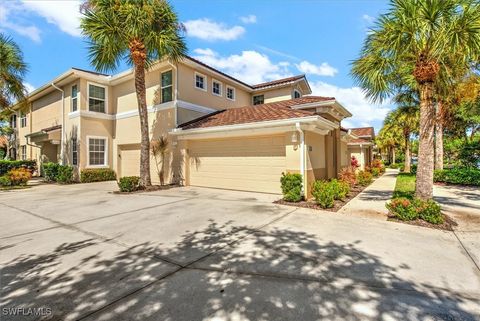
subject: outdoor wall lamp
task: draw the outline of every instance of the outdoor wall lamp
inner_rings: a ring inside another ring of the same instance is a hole
[[[295,132],[293,132],[291,137],[291,141],[292,143],[296,143],[298,142],[297,137],[297,133]]]

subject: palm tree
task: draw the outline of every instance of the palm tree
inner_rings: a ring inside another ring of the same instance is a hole
[[[111,71],[116,70],[122,59],[133,66],[137,100],[141,130],[140,185],[144,187],[151,185],[150,170],[150,146],[145,81],[145,71],[158,60],[167,59],[175,63],[186,54],[186,46],[181,33],[184,29],[172,7],[165,0],[88,0],[82,6],[83,17],[81,23],[82,33],[90,39],[89,51],[91,63],[98,71]]]
[[[353,62],[352,75],[373,101],[382,101],[398,91],[402,85],[414,83],[419,94],[420,104],[419,159],[416,183],[416,196],[423,199],[431,199],[433,191],[434,145],[435,111],[434,97],[436,91],[435,82],[440,74],[444,72],[449,57],[455,57],[457,63],[467,66],[478,59],[480,51],[480,4],[478,0],[392,0],[389,11],[380,16],[375,26],[368,35],[365,41],[360,58]]]
[[[4,110],[16,102],[25,102],[27,94],[24,84],[24,78],[28,70],[26,64],[23,59],[23,55],[18,45],[9,37],[0,32],[0,111]]]
[[[388,116],[384,122],[384,126],[381,129],[378,134],[375,138],[375,143],[380,150],[387,150],[387,155],[388,161],[392,164],[396,164],[396,149],[400,142],[400,136],[399,132],[395,127],[393,131],[392,128],[388,128],[386,125],[388,121]]]
[[[168,149],[169,145],[168,139],[162,135],[158,139],[151,141],[151,151],[154,158],[158,176],[159,177],[160,185],[164,185],[165,167],[166,153]],[[159,168],[159,163],[161,164]]]

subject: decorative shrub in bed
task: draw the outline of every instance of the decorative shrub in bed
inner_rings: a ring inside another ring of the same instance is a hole
[[[290,202],[299,202],[303,199],[302,190],[302,175],[298,174],[286,173],[282,173],[282,176],[280,180],[282,192],[284,197],[284,200]]]

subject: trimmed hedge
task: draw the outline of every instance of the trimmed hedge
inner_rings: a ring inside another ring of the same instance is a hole
[[[314,182],[312,186],[312,194],[315,198],[315,202],[323,208],[332,208],[334,205],[336,190],[334,185],[327,181],[320,180]]]
[[[118,181],[118,185],[121,192],[132,192],[138,190],[139,187],[140,177],[136,176],[125,176],[127,177],[123,177]]]
[[[423,220],[432,224],[442,224],[444,221],[441,211],[441,208],[439,204],[432,200],[427,200],[402,198],[397,198],[386,204],[386,206],[392,216],[400,220],[405,221],[410,221],[414,220],[419,219]]]
[[[102,168],[98,169],[85,169],[81,171],[80,179],[82,183],[98,182],[103,181],[107,181],[116,180],[116,173],[112,170],[108,168]]]
[[[290,202],[299,202],[303,199],[302,190],[302,175],[300,174],[282,173],[282,176],[280,180],[282,192],[284,196],[284,200]]]
[[[29,170],[30,172],[34,172],[36,170],[37,166],[36,161],[34,160],[14,160],[16,161],[8,160],[0,160],[0,176],[4,175],[11,170],[17,168],[25,168]]]
[[[434,182],[441,182],[453,184],[464,185],[469,185],[480,186],[480,169],[472,168],[451,168],[453,169],[435,170],[434,173]]]
[[[43,169],[43,171],[44,179],[49,182],[55,182],[57,179],[59,168],[61,165],[57,163],[51,162],[47,162],[42,165]]]
[[[48,162],[43,164],[43,171],[45,180],[51,182],[57,182],[63,184],[69,184],[74,182],[74,176],[73,174],[74,170],[73,166],[57,164],[59,163]]]

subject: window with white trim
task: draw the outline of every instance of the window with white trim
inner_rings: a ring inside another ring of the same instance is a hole
[[[25,113],[21,112],[20,117],[20,127],[23,128],[27,126],[27,115]]]
[[[300,91],[299,91],[295,89],[293,94],[293,98],[301,98],[301,94]]]
[[[226,93],[227,99],[231,100],[235,100],[235,88],[231,87],[227,87]]]
[[[77,85],[73,85],[71,88],[71,111],[73,112],[77,111],[78,107],[78,89]]]
[[[88,91],[88,97],[89,111],[104,113],[106,112],[106,88],[104,87],[98,86],[91,84],[89,84]]]
[[[78,166],[78,149],[77,140],[74,136],[71,140],[71,144],[72,160],[72,165],[76,166],[77,164]]]
[[[19,146],[21,147],[20,150],[20,154],[21,160],[26,160],[27,158],[27,147],[28,146],[24,145]]]
[[[265,104],[264,103],[264,95],[257,95],[253,96],[253,105]]]
[[[107,145],[106,138],[90,138],[88,139],[89,161],[89,165],[92,166],[106,166],[107,164],[107,154],[106,147]]]
[[[161,99],[162,103],[168,102],[173,100],[173,87],[172,74],[172,70],[165,72],[164,71],[161,75]]]
[[[14,129],[16,129],[17,125],[17,114],[16,116],[15,114],[11,116],[10,123],[10,127]]]
[[[216,95],[217,96],[222,96],[222,84],[220,82],[213,80],[212,83],[212,94]]]
[[[196,73],[195,74],[195,86],[198,90],[199,89],[206,91],[207,88],[206,83],[206,76]]]

